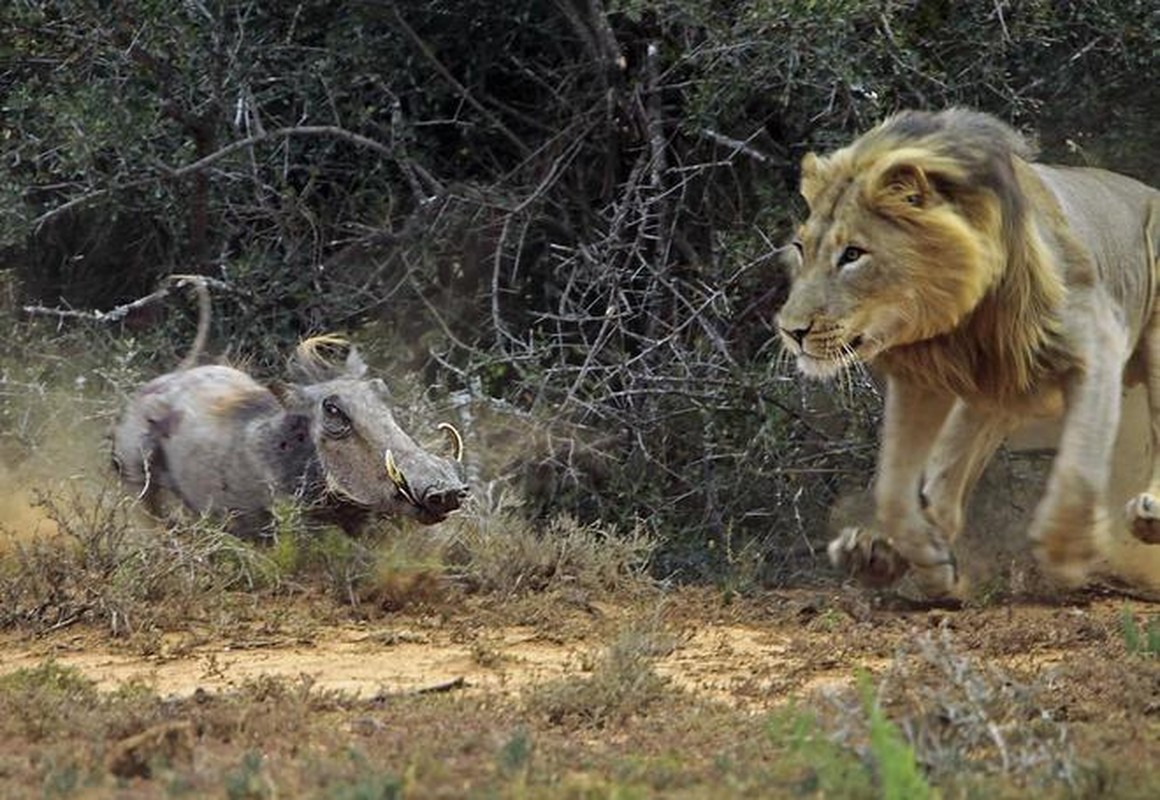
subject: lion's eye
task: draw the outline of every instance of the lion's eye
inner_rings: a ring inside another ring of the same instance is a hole
[[[837,263],[839,267],[845,266],[854,263],[867,253],[864,249],[854,246],[848,246],[841,252]]]
[[[804,257],[804,248],[802,243],[800,239],[795,239],[791,241],[791,246],[796,250],[799,255]]]
[[[322,403],[323,419],[323,426],[327,434],[336,438],[349,434],[351,430],[351,423],[349,418],[337,403],[336,399],[332,396],[324,399]]]

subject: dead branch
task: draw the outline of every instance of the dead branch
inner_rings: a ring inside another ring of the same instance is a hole
[[[396,149],[370,138],[337,126],[323,125],[319,126],[291,126],[264,132],[235,141],[189,164],[175,168],[164,166],[160,168],[164,176],[171,179],[176,179],[200,172],[238,151],[267,141],[298,136],[320,136],[336,138],[364,148],[370,149],[394,160],[402,167],[405,173],[414,170],[440,194],[443,190],[442,184],[429,173],[402,156]],[[75,207],[117,191],[121,191],[146,185],[154,181],[155,177],[145,177],[121,183],[74,198],[39,216],[32,222],[35,228]],[[420,191],[419,201],[430,199]]]
[[[373,150],[393,159],[397,155],[394,149],[377,141],[337,126],[325,125],[323,126],[299,126],[285,127],[262,133],[235,141],[196,161],[179,168],[164,168],[167,177],[178,178],[200,171],[239,150],[274,139],[285,138],[293,136],[326,136],[336,138]]]
[[[493,112],[476,99],[466,87],[456,79],[442,63],[431,48],[406,21],[397,8],[392,3],[391,11],[399,28],[415,45],[436,70],[467,103],[491,122],[519,151],[524,157],[531,153],[528,145],[511,131]]]
[[[702,128],[701,134],[712,141],[732,149],[731,157],[739,153],[747,156],[761,163],[766,163],[772,160],[770,156],[754,147],[747,142],[729,137],[710,128]]]
[[[236,289],[226,282],[200,275],[170,275],[165,279],[166,283],[150,294],[107,311],[52,308],[39,305],[27,305],[22,307],[22,311],[30,316],[41,316],[54,317],[62,321],[68,319],[78,319],[105,324],[119,322],[131,313],[166,297],[174,291],[197,282],[207,287],[237,293]]]

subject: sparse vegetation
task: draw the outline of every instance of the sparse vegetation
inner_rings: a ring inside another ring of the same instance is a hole
[[[565,513],[542,522],[527,520],[511,495],[502,495],[493,509],[476,509],[475,514],[452,521],[447,538],[447,557],[459,580],[475,591],[513,596],[564,588],[583,593],[630,593],[648,585],[650,560],[658,544],[655,534],[639,523],[627,532],[600,523],[584,524]]]
[[[663,631],[648,627],[632,626],[621,632],[606,651],[597,658],[588,675],[563,680],[538,687],[528,700],[529,710],[536,715],[541,715],[553,724],[589,726],[599,728],[623,722],[628,718],[644,713],[665,695],[666,683],[652,668],[656,657],[674,645]]]
[[[1155,658],[1160,656],[1160,618],[1153,617],[1143,624],[1137,620],[1135,613],[1126,606],[1121,613],[1121,621],[1123,640],[1128,653],[1148,658]]]
[[[869,728],[869,749],[872,756],[881,797],[885,800],[922,800],[931,796],[931,789],[924,776],[920,771],[913,748],[904,740],[896,726],[887,718],[879,704],[866,673],[862,673],[859,679],[859,687]]]
[[[845,723],[836,738],[869,754],[884,797],[928,797],[927,775],[934,784],[959,783],[968,785],[990,775],[1001,775],[1015,786],[1076,785],[1078,764],[1066,726],[1054,718],[1041,701],[1045,687],[1024,684],[993,665],[980,664],[956,647],[948,631],[924,635],[903,646],[875,690],[867,675],[860,680],[860,697],[842,695],[832,699]]]
[[[607,646],[557,680],[531,685],[518,702],[497,702],[497,695],[467,685],[432,693],[386,692],[364,696],[321,687],[309,677],[242,679],[229,691],[166,696],[142,682],[104,691],[75,669],[49,661],[0,676],[0,735],[10,744],[0,762],[9,796],[36,795],[48,784],[61,795],[112,796],[125,791],[240,796],[462,796],[539,797],[603,795],[853,798],[943,796],[1150,797],[1156,772],[1146,759],[1122,764],[1125,739],[1105,741],[1107,730],[1083,721],[1083,701],[1092,673],[1055,673],[1042,688],[974,661],[945,636],[917,637],[873,676],[855,680],[854,657],[837,691],[799,694],[796,702],[761,711],[709,701],[666,676],[687,645],[673,608],[646,608],[607,632]],[[1137,703],[1153,662],[1136,659],[1134,666],[1098,674],[1122,693],[1102,698],[1109,711],[1147,729],[1149,712]],[[812,652],[801,664],[815,664],[832,652],[833,634],[823,631],[800,642]],[[1052,708],[1078,701],[1070,724],[1051,720]],[[1119,727],[1116,734],[1147,748],[1146,738]],[[979,629],[994,628],[995,612],[980,611]],[[775,677],[759,655],[748,668]],[[873,628],[861,632],[870,641],[882,638]],[[519,663],[510,658],[494,669],[508,670]]]

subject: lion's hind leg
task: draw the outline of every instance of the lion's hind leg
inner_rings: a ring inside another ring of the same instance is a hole
[[[1065,411],[1062,434],[1044,495],[1036,509],[1029,533],[1035,555],[1046,573],[1064,586],[1081,586],[1101,560],[1111,528],[1107,505],[1111,461],[1120,415],[1123,370],[1128,354],[1128,334],[1109,304],[1099,296],[1076,292],[1070,312],[1073,319],[1085,319],[1087,337],[1078,344],[1083,368],[1070,373],[1064,385]]]

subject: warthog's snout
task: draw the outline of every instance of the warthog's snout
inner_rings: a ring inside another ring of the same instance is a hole
[[[421,507],[435,515],[445,516],[459,508],[468,495],[469,491],[466,484],[458,487],[447,489],[432,489],[427,491],[420,500]]]
[[[410,504],[412,513],[421,521],[429,524],[440,521],[459,508],[469,493],[469,488],[463,479],[462,454],[462,439],[451,425],[441,424],[440,428],[448,431],[455,448],[453,458],[444,458],[422,449],[409,447],[401,453],[403,465],[389,448],[386,452],[384,460],[387,475],[403,500]]]

